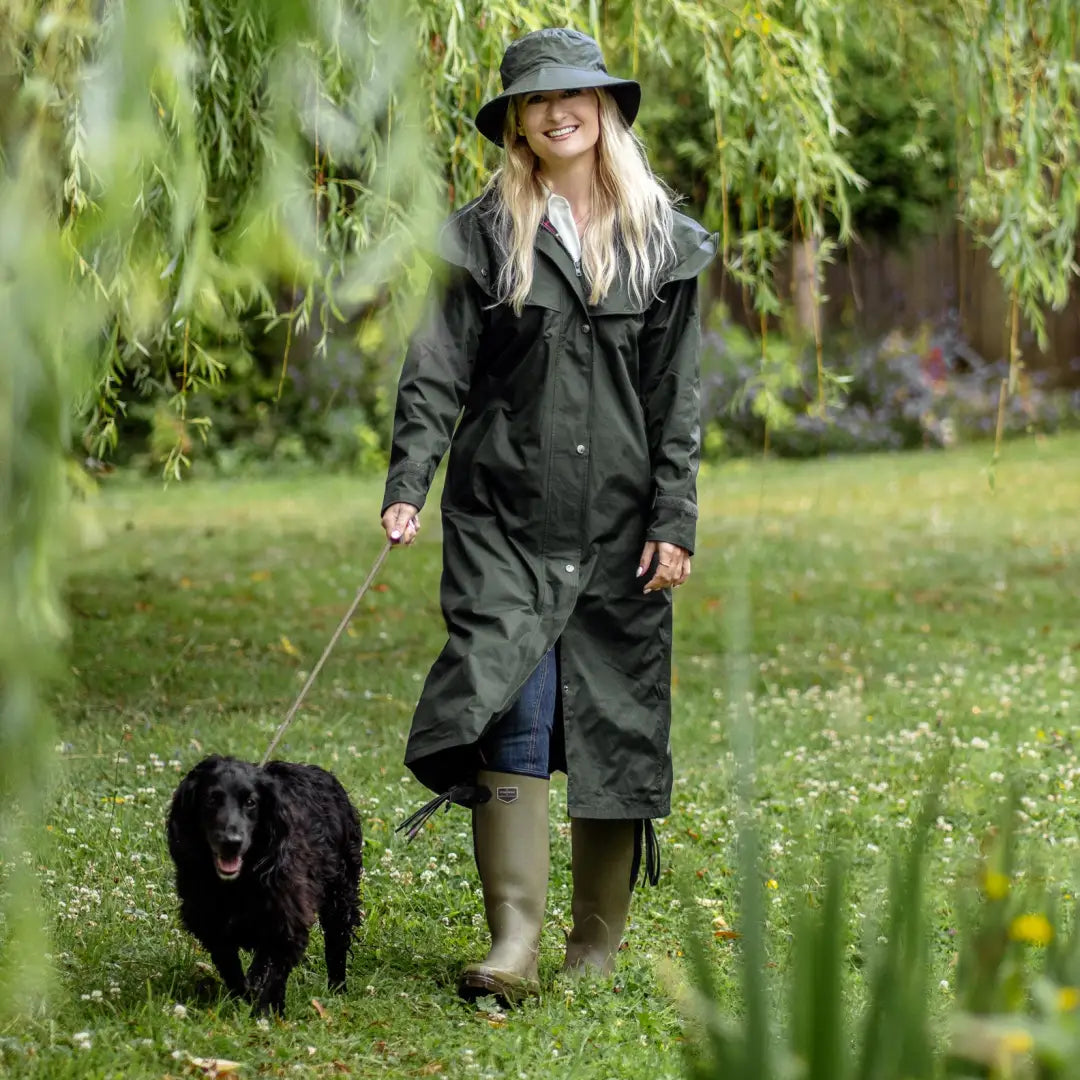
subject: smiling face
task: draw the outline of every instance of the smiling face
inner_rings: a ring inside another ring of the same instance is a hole
[[[531,93],[518,99],[518,113],[525,140],[542,165],[557,169],[586,155],[593,156],[599,136],[599,111],[597,94],[592,88]]]

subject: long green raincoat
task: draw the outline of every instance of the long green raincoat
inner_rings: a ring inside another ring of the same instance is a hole
[[[440,255],[447,265],[445,290],[426,325],[412,340],[400,379],[384,508],[397,501],[423,506],[437,464],[451,447],[442,502],[444,563],[440,597],[449,638],[426,679],[409,734],[405,761],[420,781],[439,794],[470,781],[481,761],[476,743],[514,698],[545,653],[557,643],[561,745],[552,766],[566,769],[570,816],[610,819],[649,819],[669,813],[672,776],[669,742],[672,599],[669,589],[642,594],[645,577],[635,577],[643,543],[651,538],[694,550],[699,433],[699,333],[697,276],[715,256],[715,238],[686,216],[675,214],[676,261],[657,297],[644,308],[632,300],[624,283],[613,286],[604,302],[593,307],[569,254],[546,225],[537,233],[534,283],[521,316],[493,300],[499,262],[481,199],[455,213],[441,232]]]

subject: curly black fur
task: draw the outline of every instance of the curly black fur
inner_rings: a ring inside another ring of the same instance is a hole
[[[331,774],[314,766],[273,761],[263,768],[227,757],[211,756],[196,764],[174,793],[167,824],[169,849],[176,867],[176,885],[183,924],[208,950],[230,993],[250,999],[257,1011],[283,1011],[287,978],[306,950],[310,929],[318,916],[322,926],[330,989],[345,988],[347,954],[360,917],[357,895],[362,865],[362,830],[357,814],[340,782]],[[255,952],[245,978],[238,953],[241,948]]]

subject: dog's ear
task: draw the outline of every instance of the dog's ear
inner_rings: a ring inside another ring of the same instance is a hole
[[[167,835],[170,853],[177,864],[189,861],[201,854],[206,845],[199,819],[199,811],[207,779],[212,775],[222,759],[215,755],[206,758],[191,769],[174,792],[167,821]]]
[[[260,769],[256,784],[259,800],[259,813],[254,845],[258,848],[262,869],[276,873],[289,874],[296,835],[294,806],[279,778],[265,768]]]

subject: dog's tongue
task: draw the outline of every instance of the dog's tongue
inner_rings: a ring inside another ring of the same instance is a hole
[[[224,874],[229,875],[235,874],[240,870],[242,858],[239,855],[229,858],[221,856],[217,856],[216,860],[219,871]]]

